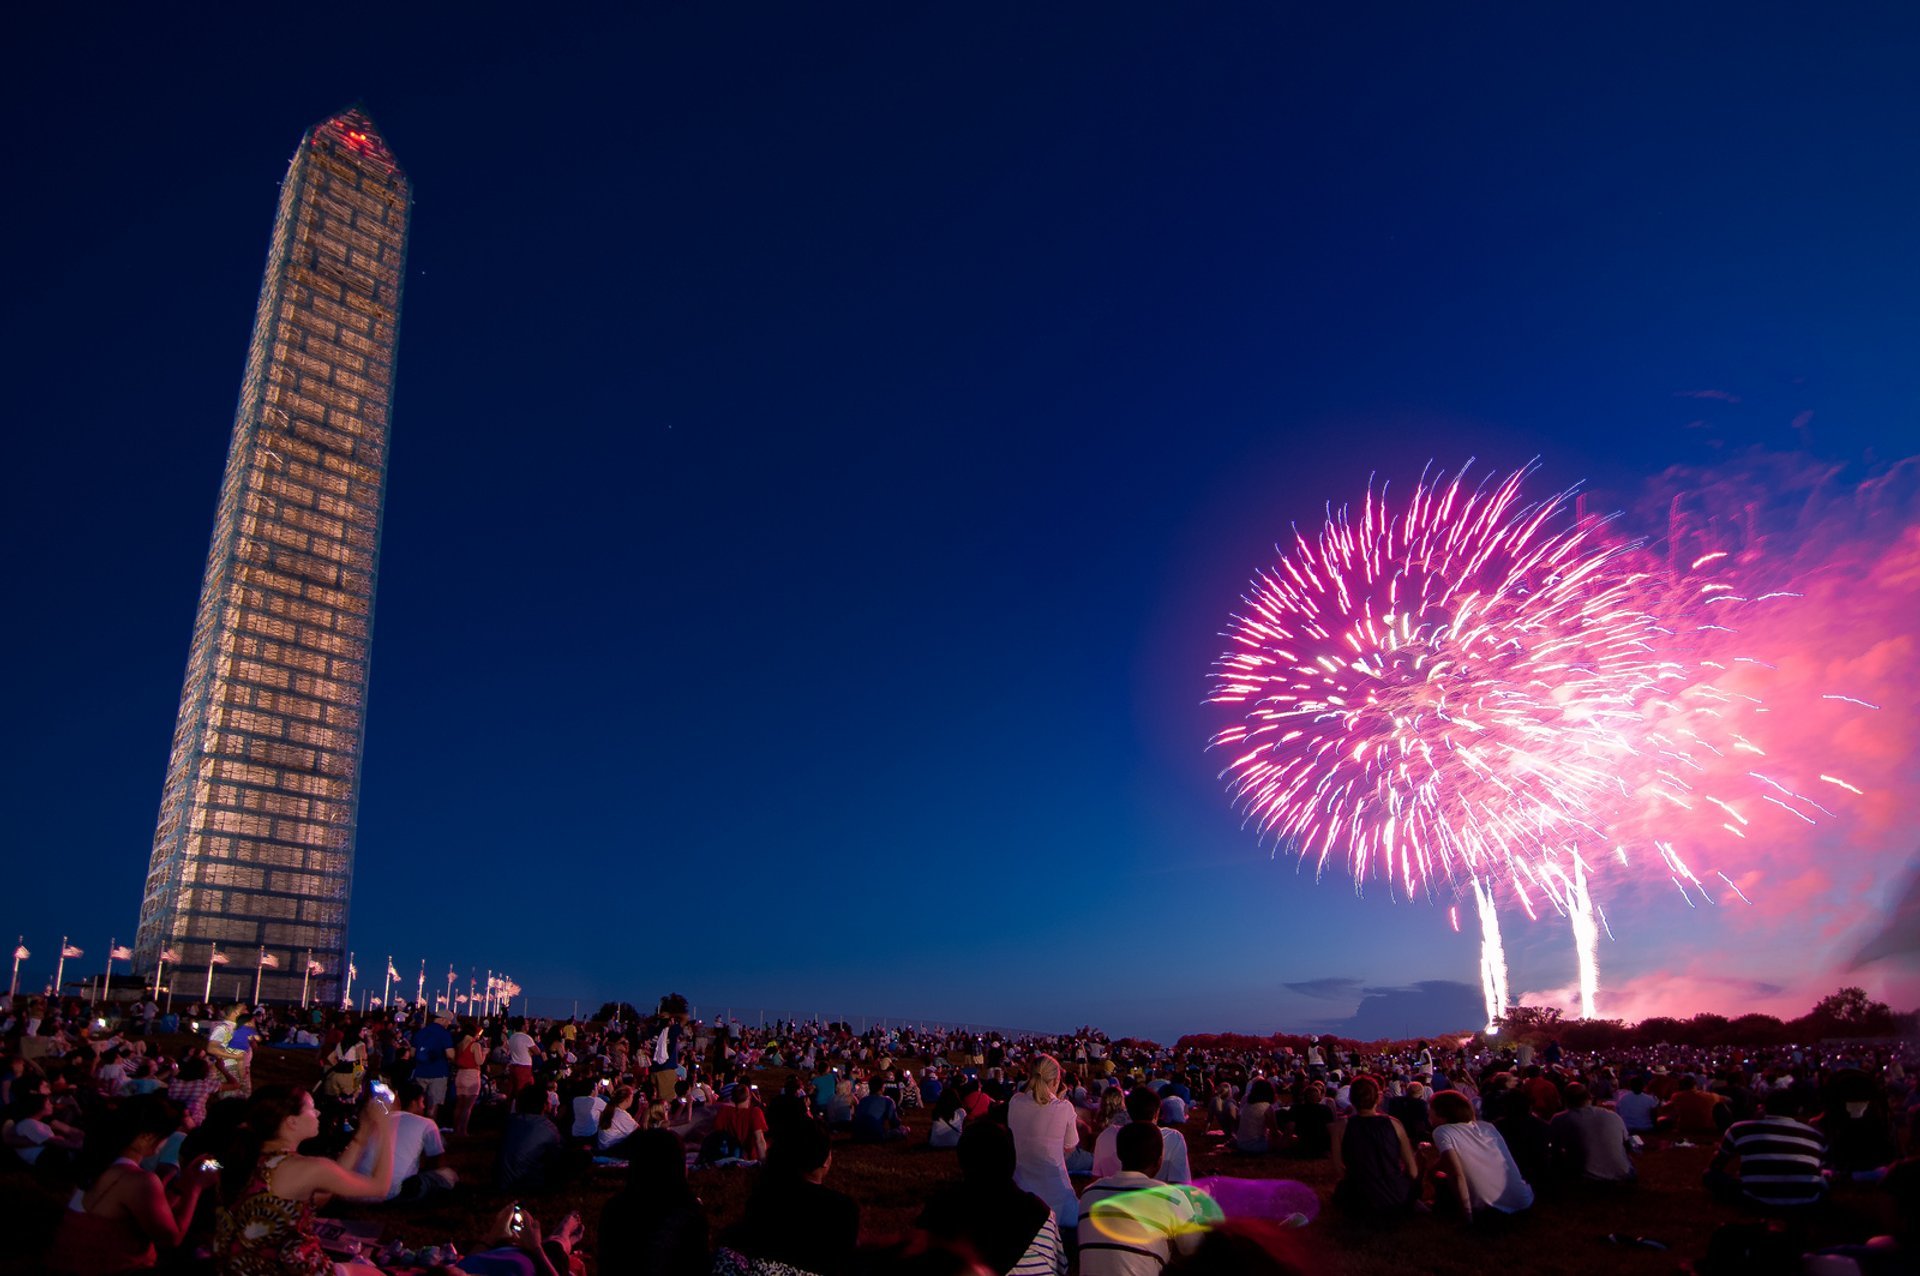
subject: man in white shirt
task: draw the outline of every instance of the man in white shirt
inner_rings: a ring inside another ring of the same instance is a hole
[[[1156,1176],[1162,1183],[1187,1184],[1192,1182],[1187,1146],[1183,1133],[1178,1130],[1161,1127],[1162,1152]],[[1097,1137],[1093,1155],[1092,1172],[1098,1179],[1122,1172],[1117,1147],[1118,1136],[1125,1125],[1113,1124],[1101,1130]],[[1161,1100],[1148,1086],[1140,1085],[1126,1095],[1126,1110],[1130,1123],[1158,1124]]]
[[[510,1034],[506,1041],[508,1070],[507,1096],[510,1101],[522,1089],[533,1082],[533,1065],[535,1057],[543,1055],[534,1039],[525,1032],[523,1019],[515,1018],[510,1023]]]
[[[1470,1100],[1458,1092],[1448,1091],[1435,1096],[1430,1106],[1437,1124],[1433,1132],[1433,1145],[1440,1155],[1440,1166],[1450,1177],[1463,1215],[1470,1223],[1477,1212],[1519,1213],[1533,1205],[1534,1193],[1520,1171],[1500,1131],[1490,1123],[1476,1120]]]
[[[1162,1130],[1147,1121],[1131,1121],[1120,1128],[1115,1139],[1121,1171],[1092,1183],[1081,1196],[1077,1239],[1081,1276],[1159,1276],[1176,1249],[1185,1254],[1197,1246],[1202,1231],[1193,1225],[1196,1216],[1189,1188],[1172,1186],[1155,1177],[1161,1162]]]
[[[400,1084],[396,1096],[398,1107],[392,1116],[395,1138],[392,1165],[391,1185],[384,1199],[415,1201],[456,1186],[458,1174],[449,1167],[431,1165],[430,1161],[445,1154],[445,1148],[437,1125],[425,1115],[425,1089],[415,1081]],[[361,1151],[355,1172],[365,1175],[371,1174],[377,1150],[370,1141]],[[366,1102],[379,1102],[371,1097]]]

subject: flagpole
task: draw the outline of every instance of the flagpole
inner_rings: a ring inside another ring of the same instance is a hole
[[[424,1005],[424,986],[426,962],[422,957],[416,991],[416,1003]]]
[[[310,946],[307,951],[306,963],[303,969],[303,983],[301,999],[301,1007],[304,1011],[308,1006],[310,981],[312,970],[312,950]]]
[[[211,1008],[211,994],[215,963],[213,959],[218,953],[217,943],[213,943],[211,947],[207,970],[203,1001]]]
[[[265,952],[263,944],[259,949],[256,964],[256,978],[254,992],[252,1000],[255,1007],[260,1003],[260,991],[264,969]]]
[[[483,1004],[489,1018],[493,1013],[494,1001],[493,997],[494,987],[493,971],[489,967],[487,977]]]
[[[386,978],[383,985],[383,992],[382,1003],[383,1009],[387,1008],[390,998],[391,986],[394,972],[391,953],[387,960],[387,967]]]
[[[450,964],[447,982],[446,1005],[447,1012],[452,1013],[454,1005],[454,993],[455,973]]]
[[[56,970],[56,975],[54,983],[54,998],[59,999],[64,969],[65,952],[68,945],[68,937],[63,935]]]
[[[351,985],[355,971],[355,966],[353,960],[353,953],[350,949],[348,964],[343,987],[343,1009],[348,1010],[352,1009],[351,992]]]
[[[101,987],[99,1001],[104,1001],[107,991],[110,987],[114,959],[113,954],[117,937],[110,938],[105,980]]]
[[[24,937],[22,933],[18,938],[14,954],[9,994],[10,998],[16,997],[18,989],[18,974],[24,948]]]
[[[164,983],[165,949],[163,944],[160,950],[162,955],[158,958],[154,986],[154,994],[156,1002],[160,994]]]

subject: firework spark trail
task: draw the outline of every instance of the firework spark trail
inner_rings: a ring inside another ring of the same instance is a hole
[[[1477,878],[1472,882],[1482,928],[1482,950],[1481,969],[1483,989],[1487,1011],[1486,1031],[1495,1031],[1509,1009],[1507,972],[1495,901],[1491,889]]]
[[[1595,1017],[1598,986],[1597,949],[1599,930],[1589,889],[1585,865],[1576,852],[1567,856],[1571,863],[1571,874],[1555,863],[1546,872],[1547,885],[1568,917],[1575,942],[1578,971],[1581,1018]]]
[[[1215,662],[1210,702],[1233,715],[1208,746],[1231,757],[1220,774],[1245,825],[1322,873],[1337,864],[1360,890],[1371,877],[1399,897],[1458,900],[1470,887],[1483,920],[1483,982],[1491,1015],[1505,1008],[1505,963],[1495,907],[1507,895],[1532,918],[1540,895],[1571,925],[1579,958],[1582,1014],[1595,1013],[1598,916],[1580,847],[1612,848],[1623,870],[1670,878],[1690,908],[1714,898],[1659,828],[1675,816],[1707,815],[1735,848],[1747,842],[1751,817],[1720,784],[1753,780],[1778,791],[1758,796],[1808,824],[1819,804],[1760,772],[1727,772],[1737,754],[1766,755],[1745,733],[1747,716],[1767,708],[1733,679],[1735,670],[1774,670],[1772,663],[1723,647],[1737,640],[1744,609],[1795,593],[1744,588],[1692,574],[1730,564],[1728,550],[1699,553],[1688,570],[1661,567],[1602,520],[1580,516],[1568,491],[1529,504],[1520,493],[1531,466],[1498,480],[1424,474],[1408,499],[1394,504],[1371,484],[1358,510],[1330,507],[1316,536],[1297,530],[1275,564],[1258,571],[1226,634],[1232,646]],[[1659,849],[1632,861],[1617,837]],[[1868,701],[1830,693],[1824,698],[1872,708]]]

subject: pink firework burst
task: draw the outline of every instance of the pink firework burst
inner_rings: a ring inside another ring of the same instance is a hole
[[[1519,862],[1536,863],[1543,845],[1592,839],[1601,803],[1624,794],[1618,762],[1632,751],[1639,704],[1676,670],[1657,653],[1661,627],[1634,603],[1636,581],[1622,546],[1602,538],[1602,520],[1578,518],[1569,492],[1529,504],[1520,499],[1524,470],[1469,488],[1464,471],[1450,480],[1422,481],[1397,509],[1385,490],[1368,492],[1357,517],[1332,509],[1317,539],[1296,532],[1294,549],[1257,574],[1227,635],[1234,645],[1216,661],[1210,703],[1232,708],[1236,719],[1214,735],[1210,747],[1236,752],[1222,774],[1249,824],[1323,870],[1337,853],[1357,885],[1379,877],[1409,897],[1457,892],[1471,880],[1503,876]]]

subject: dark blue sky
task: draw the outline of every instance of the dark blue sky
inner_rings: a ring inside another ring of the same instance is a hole
[[[362,967],[506,967],[544,1007],[682,989],[702,1005],[1158,1031],[1339,1019],[1371,988],[1476,978],[1473,945],[1430,910],[1299,879],[1239,831],[1203,754],[1205,673],[1240,585],[1291,521],[1428,461],[1543,462],[1542,486],[1583,480],[1617,504],[1660,469],[1760,442],[1850,461],[1913,451],[1920,376],[1912,139],[1920,129],[1920,13],[1898,5],[1442,13],[1134,6],[1068,8],[676,6],[640,18],[603,5],[567,18],[441,6],[200,14],[148,7],[7,17],[9,150],[5,534],[15,602],[0,648],[14,676],[0,797],[15,915],[39,958],[67,928],[92,952],[131,933],[278,179],[304,128],[361,100],[416,183],[379,597],[352,933]],[[1509,937],[1539,987],[1566,979],[1564,942]]]

